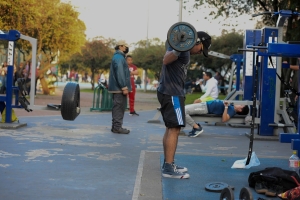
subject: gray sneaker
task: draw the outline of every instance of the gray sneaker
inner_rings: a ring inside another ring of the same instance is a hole
[[[190,175],[186,173],[179,172],[174,164],[165,163],[165,164],[164,168],[162,172],[162,176],[167,178],[171,178],[186,179],[190,177]]]
[[[176,165],[174,162],[171,164],[175,165],[176,168],[178,172],[185,173],[189,170],[185,167]],[[162,168],[162,170],[164,170],[165,164],[165,163],[164,161]]]

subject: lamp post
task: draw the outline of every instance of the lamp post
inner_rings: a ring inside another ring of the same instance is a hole
[[[179,0],[179,22],[182,22],[182,12],[183,4],[183,0]]]
[[[150,47],[149,46],[148,36],[149,26],[149,0],[148,0],[147,11],[147,29],[146,44],[146,48]],[[144,88],[144,92],[146,92],[147,88],[146,89],[147,85],[146,83],[147,77],[146,79],[147,75],[147,72],[144,68],[143,72]]]

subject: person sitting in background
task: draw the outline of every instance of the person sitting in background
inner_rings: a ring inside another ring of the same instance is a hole
[[[136,85],[140,87],[138,88],[141,88],[141,80],[140,76],[138,76],[135,82]]]
[[[186,82],[185,85],[185,94],[192,94],[195,89],[196,85],[196,84],[195,80],[190,80]]]
[[[195,122],[192,118],[191,116],[195,115],[208,114],[212,114],[221,115],[222,119],[222,122],[226,122],[232,117],[236,114],[241,115],[247,115],[249,111],[249,107],[246,105],[230,105],[228,101],[214,100],[212,101],[204,102],[200,103],[196,103],[188,105],[185,106],[185,117],[187,124],[189,124],[193,128],[189,135],[189,137],[196,137],[200,135],[203,131],[203,130],[200,124]]]
[[[210,72],[203,72],[203,78],[206,82],[206,84],[204,87],[202,81],[200,81],[201,90],[205,92],[202,96],[194,101],[194,103],[198,103],[215,100],[216,98],[217,100],[219,92],[218,89],[218,81],[214,78]]]
[[[215,76],[214,77],[218,82],[218,86],[220,90],[221,94],[226,95],[225,89],[224,86],[225,86],[224,83],[224,77],[219,73],[221,72],[217,71]]]
[[[295,70],[299,70],[300,64],[300,57],[299,59],[298,57],[298,62],[299,64],[297,65],[290,64],[289,66],[290,69]],[[281,63],[285,64],[289,64],[287,61],[284,61]]]
[[[221,76],[220,72],[216,71],[214,78],[218,81],[218,85],[220,85]]]

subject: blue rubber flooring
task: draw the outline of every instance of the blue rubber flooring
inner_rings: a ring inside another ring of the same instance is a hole
[[[235,160],[245,159],[239,155],[247,155],[249,140],[244,134],[250,129],[203,125],[204,131],[200,137],[194,138],[180,136],[178,143],[176,154],[177,163],[188,167],[191,178],[187,180],[164,179],[160,177],[160,159],[156,156],[154,161],[157,167],[145,167],[142,173],[146,173],[154,168],[155,185],[163,183],[162,190],[154,191],[150,189],[151,182],[142,179],[149,190],[138,189],[140,185],[137,180],[142,151],[156,152],[163,152],[162,140],[165,129],[164,123],[156,124],[146,123],[157,113],[157,110],[139,112],[140,116],[129,116],[127,111],[124,117],[124,127],[131,130],[129,135],[111,133],[111,112],[82,114],[74,121],[63,121],[60,115],[52,116],[20,117],[20,122],[26,122],[28,126],[13,130],[0,130],[0,200],[60,200],[64,199],[115,200],[132,200],[135,193],[139,198],[134,199],[149,200],[152,194],[159,194],[153,200],[162,199],[162,191],[164,199],[215,200],[219,199],[219,193],[206,192],[203,187],[210,182],[221,181],[236,187],[236,196],[237,198],[241,187],[247,186],[247,179],[250,172],[273,166],[283,167],[288,165],[287,160],[292,153],[290,144],[279,143],[278,141],[254,141],[254,148],[261,162],[261,166],[245,170],[230,169]],[[261,159],[271,156],[279,157],[284,159]],[[209,154],[217,157],[199,156]],[[224,158],[220,155],[229,155]],[[139,192],[146,195],[142,197]],[[190,156],[192,151],[195,156]],[[186,132],[190,131],[188,126]]]
[[[256,200],[260,197],[264,199],[281,199],[277,197],[266,197],[265,195],[257,194],[254,189],[249,187],[248,182],[249,173],[261,170],[267,167],[280,167],[284,169],[287,165],[286,159],[263,158],[259,158],[260,162],[260,165],[249,169],[232,169],[231,167],[235,161],[245,159],[240,157],[201,156],[195,155],[176,155],[176,161],[179,165],[187,167],[191,178],[182,180],[181,179],[163,178],[162,176],[162,184],[163,200],[216,200],[220,199],[220,193],[212,192],[205,190],[205,185],[214,182],[222,182],[234,187],[234,199],[239,199],[240,190],[244,187],[248,187],[251,189],[253,198]],[[160,159],[161,165],[163,162],[163,155],[161,155]]]

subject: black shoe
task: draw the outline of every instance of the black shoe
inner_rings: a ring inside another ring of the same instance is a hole
[[[264,194],[269,191],[268,190],[268,189],[265,183],[263,182],[256,182],[255,185],[255,191],[259,194]]]
[[[283,187],[278,185],[272,184],[274,185],[270,184],[268,185],[268,189],[266,193],[265,194],[266,196],[270,196],[274,197],[278,195],[279,194],[283,193],[284,191],[283,192]]]
[[[139,114],[138,114],[134,111],[135,112],[130,112],[130,114],[128,115],[133,116],[134,115],[139,116]]]
[[[129,130],[122,128],[121,128],[117,130],[115,129],[110,130],[114,133],[123,134],[128,134],[131,132]]]

